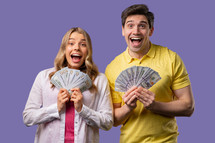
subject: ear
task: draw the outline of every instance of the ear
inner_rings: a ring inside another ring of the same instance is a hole
[[[122,36],[124,36],[124,27],[122,25]]]
[[[150,30],[149,35],[150,36],[152,36],[154,29],[154,28],[153,26]]]

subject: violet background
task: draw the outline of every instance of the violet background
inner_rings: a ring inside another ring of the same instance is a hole
[[[178,1],[166,0],[159,1],[147,0],[108,0],[104,1],[98,0],[81,0],[77,1],[67,0],[62,1],[46,0],[28,1],[30,0],[0,0],[0,52],[1,100],[0,107],[1,111],[0,126],[0,142],[5,143],[33,143],[36,127],[27,127],[23,124],[22,113],[31,87],[38,72],[42,70],[53,66],[54,59],[59,49],[62,37],[71,27],[78,26],[86,30],[90,35],[92,39],[93,49],[93,58],[98,67],[100,72],[104,72],[107,65],[117,55],[124,51],[126,47],[125,41],[121,34],[121,12],[130,5],[138,3],[145,3],[155,15],[155,30],[151,40],[153,43],[165,46],[179,54],[184,62],[188,71],[192,84],[193,92],[195,100],[195,111],[192,117],[177,117],[178,124],[180,133],[178,139],[178,143],[205,143],[212,142],[214,138],[215,117],[214,112],[214,102],[215,98],[214,93],[214,63],[215,59],[214,38],[215,26],[214,13],[215,13],[213,0],[182,0]],[[119,143],[120,127],[114,127],[109,131],[100,131],[100,143]]]

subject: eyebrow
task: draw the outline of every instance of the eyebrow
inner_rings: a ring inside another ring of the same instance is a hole
[[[148,24],[148,22],[144,21],[140,21],[140,23],[143,23]],[[130,20],[126,22],[126,24],[131,22],[135,22],[132,20]]]
[[[82,42],[85,42],[87,40],[85,39],[81,39]],[[73,38],[69,38],[69,42],[71,40],[76,40]]]

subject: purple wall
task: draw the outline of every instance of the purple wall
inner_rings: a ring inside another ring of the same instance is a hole
[[[100,72],[104,72],[107,64],[117,55],[126,49],[126,44],[124,38],[121,34],[121,23],[120,16],[123,9],[131,5],[137,3],[146,3],[155,15],[155,30],[151,40],[153,43],[166,46],[179,54],[184,62],[190,75],[196,104],[195,112],[192,117],[177,117],[180,134],[178,140],[179,143],[193,143],[212,142],[215,124],[214,108],[213,104],[215,99],[213,88],[214,88],[214,60],[214,40],[215,24],[214,15],[215,11],[213,2],[209,0],[202,1],[190,0],[191,1],[183,0],[178,1],[166,0],[160,1],[138,0],[109,0],[105,1],[95,0],[88,1],[84,0],[78,2],[70,0],[54,2],[50,0],[44,1],[13,0],[9,1],[0,1],[0,46],[1,50],[0,55],[1,71],[0,69],[1,82],[1,102],[0,106],[1,112],[0,124],[1,138],[1,142],[14,143],[12,142],[23,143],[33,143],[36,126],[32,127],[27,127],[23,124],[22,117],[22,113],[30,90],[37,73],[42,70],[53,66],[53,62],[59,48],[62,38],[66,31],[72,27],[77,26],[81,27],[89,33],[92,39],[93,45],[93,57],[96,64],[98,65]],[[101,131],[100,138],[100,143],[118,143],[120,131],[118,127],[114,127],[109,131]]]

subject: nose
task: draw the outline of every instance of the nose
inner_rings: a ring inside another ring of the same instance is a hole
[[[137,26],[135,26],[133,30],[133,34],[139,34],[140,32],[139,27]]]
[[[80,45],[78,43],[74,45],[73,49],[78,51],[79,49],[80,51]]]

